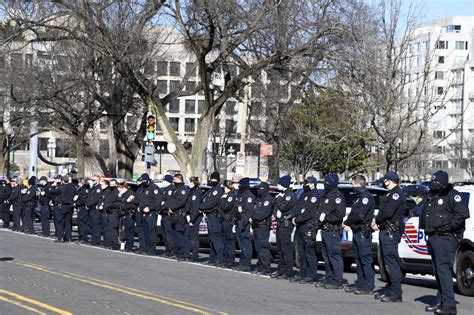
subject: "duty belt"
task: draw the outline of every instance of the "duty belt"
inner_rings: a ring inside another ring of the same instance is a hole
[[[340,224],[325,223],[324,225],[323,223],[322,230],[329,231],[339,231],[341,227]]]

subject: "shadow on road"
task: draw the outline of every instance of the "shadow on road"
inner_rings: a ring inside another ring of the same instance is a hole
[[[14,261],[13,260],[15,259],[12,257],[0,257],[0,262]]]
[[[419,297],[414,300],[416,302],[420,302],[424,304],[430,305],[434,305],[438,303],[437,297],[433,295],[427,295]]]

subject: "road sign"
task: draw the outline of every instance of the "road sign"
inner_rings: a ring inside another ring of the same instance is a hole
[[[245,166],[245,152],[237,152],[236,156],[235,173],[238,175],[242,175],[244,174]]]
[[[263,156],[269,156],[273,155],[273,145],[271,144],[261,144],[260,147],[260,155]]]

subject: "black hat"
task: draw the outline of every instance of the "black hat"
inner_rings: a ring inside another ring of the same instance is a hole
[[[243,177],[245,178],[240,179],[239,184],[241,189],[242,188],[246,188],[250,186],[250,179],[247,177]]]
[[[151,180],[148,174],[147,173],[143,173],[139,178],[138,181],[149,181]]]
[[[317,184],[317,178],[313,176],[310,176],[305,179],[305,183],[310,183]]]
[[[36,179],[38,179],[34,176],[31,176],[28,180],[28,184],[31,186],[36,184]]]
[[[261,189],[267,191],[269,188],[269,184],[266,182],[262,182],[256,187],[259,191]]]
[[[48,181],[47,177],[45,176],[41,176],[39,180],[42,181]]]
[[[388,180],[398,183],[400,179],[399,178],[398,174],[392,171],[389,171],[384,175],[383,180]]]
[[[291,182],[291,176],[287,175],[286,175],[282,177],[281,177],[278,182],[278,184],[286,188],[288,188],[290,186]]]
[[[446,186],[449,184],[449,178],[448,174],[444,171],[440,170],[437,170],[432,176],[431,180],[439,182],[441,185]]]
[[[164,176],[163,179],[163,180],[168,182],[171,183],[173,182],[173,176],[172,176],[168,174]]]
[[[215,180],[220,181],[220,175],[218,171],[213,171],[215,172],[211,173],[210,178],[210,180]]]

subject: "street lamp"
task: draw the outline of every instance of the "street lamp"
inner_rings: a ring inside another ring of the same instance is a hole
[[[162,156],[164,152],[165,148],[164,146],[158,145],[157,149],[159,154],[159,173],[162,174]]]
[[[10,125],[8,126],[6,130],[7,140],[7,174],[6,174],[9,179],[10,175],[10,166],[11,168],[10,156],[11,146],[14,135],[14,132]]]
[[[400,138],[397,138],[395,141],[396,146],[395,149],[395,171],[397,174],[398,170],[398,154],[399,154],[402,141]]]

